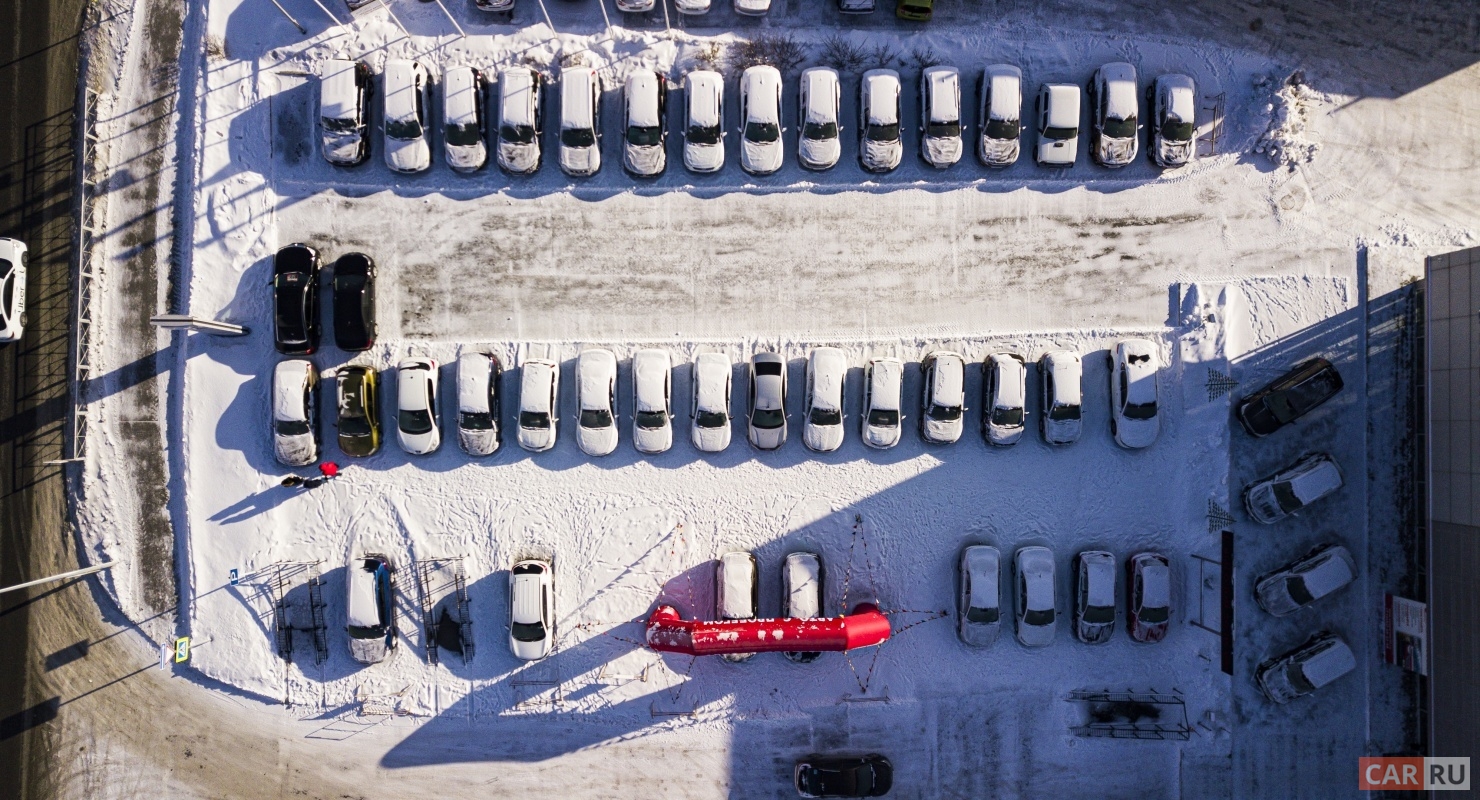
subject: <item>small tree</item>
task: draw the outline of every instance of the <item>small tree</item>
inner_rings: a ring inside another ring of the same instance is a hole
[[[859,72],[867,62],[868,55],[863,46],[853,41],[840,33],[835,32],[825,39],[822,46],[822,61],[840,72]]]

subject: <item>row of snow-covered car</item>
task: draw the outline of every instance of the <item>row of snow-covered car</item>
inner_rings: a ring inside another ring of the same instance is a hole
[[[896,13],[899,18],[915,21],[927,21],[933,16],[933,0],[897,0]],[[764,16],[771,10],[772,0],[731,0],[734,13],[746,16]],[[672,5],[676,13],[688,16],[708,14],[713,4],[712,0],[673,0]],[[876,0],[836,0],[837,10],[844,14],[870,14],[876,10]],[[615,0],[614,5],[619,12],[638,14],[652,11],[658,6],[658,0]],[[476,6],[486,11],[506,13],[512,12],[515,6],[515,0],[474,0]],[[350,9],[354,10],[368,4],[371,0],[346,0]]]
[[[1157,353],[1152,341],[1128,338],[1110,349],[1110,428],[1117,443],[1128,448],[1148,447],[1157,437]],[[277,363],[273,379],[272,425],[274,453],[283,464],[300,467],[319,459],[318,374],[309,360],[289,359]],[[458,357],[456,427],[459,446],[472,456],[490,455],[502,442],[500,379],[503,367],[493,354],[469,351]],[[576,359],[577,409],[575,433],[579,449],[591,456],[609,455],[621,439],[617,395],[618,359],[609,349],[588,347]],[[674,443],[671,353],[651,347],[637,352],[632,359],[632,391],[629,411],[632,446],[646,455],[666,452]],[[845,437],[845,383],[850,364],[843,350],[820,346],[807,354],[801,440],[812,451],[829,452],[841,447]],[[442,415],[437,361],[423,356],[401,360],[396,371],[394,418],[398,443],[407,453],[425,455],[440,449]],[[1028,419],[1027,364],[1021,355],[995,352],[984,360],[982,434],[987,443],[1005,448],[1021,440]],[[965,358],[943,349],[925,356],[918,428],[923,441],[947,445],[960,440],[965,428]],[[731,441],[732,362],[724,353],[700,353],[693,362],[689,433],[694,448],[706,452],[725,451]],[[336,380],[338,442],[344,454],[360,457],[375,454],[381,442],[379,377],[372,367],[350,363],[325,374]],[[749,360],[745,425],[749,443],[760,450],[776,450],[789,436],[787,362],[779,353],[760,352]],[[1079,439],[1082,426],[1082,362],[1076,353],[1055,349],[1036,362],[1041,378],[1039,428],[1046,443],[1065,446]],[[534,453],[554,447],[559,427],[560,364],[545,358],[527,358],[521,366],[516,438],[521,447]],[[858,427],[864,444],[889,449],[900,442],[905,417],[902,393],[903,361],[887,357],[871,359],[864,367],[864,397]]]
[[[441,135],[445,161],[454,171],[473,172],[485,167],[491,144],[497,166],[514,175],[538,171],[543,161],[543,77],[527,66],[506,67],[498,75],[493,132],[490,139],[484,75],[474,67],[447,67],[441,79]],[[397,172],[416,173],[431,167],[433,73],[417,60],[389,59],[384,66],[384,163]],[[363,163],[370,153],[369,100],[374,84],[367,64],[332,59],[323,65],[320,88],[321,153],[330,163],[347,167]],[[1111,168],[1129,165],[1137,157],[1143,123],[1139,85],[1134,65],[1116,61],[1098,68],[1088,85],[1090,154],[1098,164]],[[759,65],[745,69],[738,80],[738,157],[741,168],[754,176],[780,171],[786,158],[782,124],[783,78],[776,67]],[[667,170],[668,80],[660,72],[637,68],[623,82],[621,165],[632,176],[655,177]],[[601,80],[593,67],[564,68],[559,80],[557,164],[570,176],[594,175],[602,167]],[[982,69],[978,88],[976,154],[987,167],[1007,167],[1018,161],[1023,124],[1023,79],[1019,67],[998,63]],[[967,110],[962,102],[962,72],[948,65],[924,68],[920,80],[919,148],[924,163],[944,170],[960,161],[966,148]],[[810,170],[830,170],[841,158],[842,120],[840,74],[827,66],[802,70],[797,90],[797,163]],[[872,173],[890,172],[899,166],[904,154],[900,74],[892,69],[872,69],[861,76],[857,135],[861,167]],[[683,167],[694,173],[716,173],[726,163],[725,79],[719,72],[695,69],[682,78]],[[1153,162],[1163,167],[1183,166],[1194,158],[1196,95],[1194,80],[1183,74],[1164,74],[1151,83],[1146,100],[1151,117],[1148,150]],[[1034,104],[1035,162],[1048,167],[1073,167],[1078,157],[1083,92],[1076,84],[1051,83],[1040,86]]]

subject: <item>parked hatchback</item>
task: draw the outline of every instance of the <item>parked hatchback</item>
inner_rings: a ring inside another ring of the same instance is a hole
[[[1117,563],[1112,553],[1091,550],[1078,553],[1074,556],[1073,571],[1075,581],[1074,634],[1081,642],[1092,644],[1103,644],[1109,642],[1113,634],[1116,614],[1116,581]]]
[[[376,339],[375,290],[376,269],[373,259],[364,253],[351,253],[342,256],[335,261],[333,279],[333,310],[336,347],[346,351],[363,351],[373,346]]]
[[[617,366],[615,355],[608,349],[592,348],[581,352],[577,360],[576,373],[578,397],[577,442],[582,451],[591,456],[605,456],[614,451],[618,442],[618,432],[616,418],[615,393]]]
[[[959,560],[958,636],[964,644],[980,647],[992,644],[998,636],[1001,627],[1000,612],[1000,553],[995,547],[984,545],[970,545],[963,550]]]
[[[532,358],[526,360],[521,369],[521,381],[518,441],[521,447],[532,452],[542,452],[552,449],[557,439],[559,367],[553,360]]]
[[[985,363],[983,430],[983,434],[988,444],[996,446],[1009,446],[1017,443],[1025,429],[1026,407],[1026,367],[1022,357],[1012,353],[990,354]]]
[[[510,570],[510,648],[515,657],[527,661],[540,660],[551,653],[555,641],[555,620],[552,564],[535,558],[518,562]]]
[[[1041,647],[1051,644],[1055,636],[1056,614],[1056,570],[1052,552],[1044,546],[1028,546],[1018,550],[1015,556],[1016,588],[1016,636],[1024,646]]]
[[[1040,429],[1045,442],[1054,445],[1074,443],[1080,437],[1082,423],[1082,361],[1078,355],[1064,350],[1056,350],[1043,354],[1038,363],[1038,371],[1040,378],[1041,400]]]
[[[817,347],[809,354],[806,377],[807,381],[804,412],[803,442],[810,449],[817,452],[830,452],[841,446],[844,438],[844,385],[848,367],[847,358],[841,349],[830,347]]]
[[[1128,576],[1127,591],[1127,625],[1129,634],[1134,641],[1145,643],[1158,642],[1165,638],[1169,627],[1171,612],[1171,574],[1169,561],[1162,555],[1148,552],[1135,555],[1127,563]]]
[[[367,130],[368,104],[371,82],[368,68],[360,62],[337,59],[325,60],[320,79],[319,114],[321,137],[321,152],[326,161],[337,166],[353,166],[364,162],[369,154],[369,139]]]
[[[1342,475],[1335,461],[1328,454],[1318,453],[1305,456],[1284,469],[1248,485],[1243,492],[1244,505],[1251,518],[1263,524],[1272,524],[1337,491],[1343,484]]]
[[[926,356],[923,363],[924,376],[920,420],[920,431],[922,439],[932,444],[948,444],[958,441],[964,429],[964,360],[959,354],[949,351],[935,351]]]
[[[874,69],[864,73],[861,84],[859,157],[862,166],[866,171],[878,173],[891,171],[899,166],[902,156],[902,142],[900,134],[900,82],[898,72],[886,69]]]
[[[1315,603],[1352,583],[1356,577],[1356,563],[1347,548],[1334,544],[1323,544],[1301,558],[1259,578],[1256,583],[1255,597],[1260,607],[1274,616],[1284,616]]]
[[[389,557],[380,553],[367,553],[351,559],[346,569],[347,577],[346,627],[350,653],[353,659],[360,663],[371,664],[381,662],[396,645],[397,631],[394,614],[395,568]]]
[[[720,452],[727,448],[731,437],[732,368],[730,358],[722,353],[701,353],[695,358],[692,381],[693,386],[691,439],[696,449],[705,452]]]
[[[430,454],[440,448],[440,419],[438,397],[438,363],[430,358],[408,358],[400,362],[397,367],[398,395],[398,440],[403,450],[414,455]]]
[[[902,409],[902,387],[903,363],[897,358],[884,357],[871,360],[865,368],[864,385],[865,393],[862,413],[860,417],[862,439],[867,446],[880,449],[892,448],[900,442],[903,418]]]
[[[723,76],[716,72],[707,70],[695,70],[685,77],[685,93],[684,164],[688,170],[700,173],[716,172],[723,167],[725,151],[723,139]]]
[[[1035,161],[1042,166],[1067,168],[1074,166],[1077,158],[1081,96],[1080,87],[1071,84],[1046,84],[1041,87],[1036,99],[1036,111],[1038,119]]]
[[[1313,636],[1298,648],[1262,662],[1255,671],[1255,679],[1263,692],[1273,703],[1284,704],[1299,697],[1307,695],[1331,683],[1355,669],[1356,660],[1349,646],[1340,638],[1329,632],[1322,632]]]
[[[665,79],[653,70],[639,69],[629,75],[624,90],[624,131],[623,166],[630,174],[640,177],[653,177],[661,174],[666,166],[666,94]]]
[[[1096,162],[1106,167],[1117,168],[1130,164],[1137,156],[1139,139],[1139,94],[1135,69],[1130,63],[1113,62],[1097,70],[1089,85],[1093,117],[1091,135],[1091,153]]]
[[[668,351],[660,349],[645,349],[637,351],[633,359],[633,444],[638,451],[647,454],[655,454],[667,451],[672,446],[671,380],[672,362]]]
[[[511,174],[531,174],[539,168],[541,159],[540,138],[542,127],[542,91],[540,75],[530,67],[509,67],[501,73],[499,84],[499,101],[500,115],[497,148],[498,165]]]
[[[933,13],[933,0],[897,0],[896,11],[896,16],[901,19],[922,22],[929,21]]]
[[[502,370],[498,358],[488,353],[474,351],[461,353],[457,363],[458,409],[457,422],[458,442],[461,449],[472,456],[486,456],[496,451],[501,445],[501,396],[499,388]]]
[[[317,350],[320,333],[318,288],[321,263],[318,251],[305,244],[295,243],[280,249],[274,258],[273,271],[274,337],[277,352],[291,355],[309,355]]]
[[[1180,167],[1189,163],[1195,158],[1195,135],[1196,89],[1192,77],[1180,74],[1167,74],[1158,77],[1154,83],[1151,102],[1152,109],[1152,128],[1150,148],[1152,159],[1159,166],[1166,168]]]
[[[770,175],[782,167],[784,150],[781,138],[781,110],[782,94],[780,73],[775,67],[760,65],[747,68],[742,74],[739,85],[740,97],[740,161],[742,169],[754,175]]]
[[[786,361],[776,353],[756,353],[751,359],[749,373],[748,438],[751,444],[760,450],[773,450],[779,448],[786,440],[788,431],[786,410],[787,388]]]
[[[719,620],[736,620],[755,619],[758,609],[758,575],[756,559],[752,553],[741,551],[723,553],[716,565],[715,580],[715,617]],[[750,659],[755,653],[734,653],[721,655],[726,661],[741,662]]]
[[[798,116],[801,131],[798,141],[798,162],[805,168],[815,170],[828,169],[836,165],[840,157],[840,83],[837,71],[827,67],[812,67],[803,71],[800,78]]]
[[[953,66],[934,66],[923,70],[921,77],[921,97],[920,146],[922,159],[931,166],[940,169],[954,165],[961,158],[963,129],[959,71]]]
[[[794,766],[794,785],[800,796],[806,798],[856,798],[885,796],[892,786],[892,764],[883,756],[875,753],[859,757],[809,755]]]
[[[996,63],[985,68],[981,79],[979,120],[981,127],[978,142],[978,155],[983,164],[989,167],[1006,167],[1015,163],[1020,153],[1022,93],[1022,73],[1017,66]]]
[[[487,148],[485,144],[486,126],[484,103],[485,88],[482,73],[471,67],[451,67],[446,70],[443,79],[443,122],[444,155],[448,166],[459,172],[475,172],[486,164]]]
[[[381,441],[381,429],[379,417],[379,395],[378,374],[373,368],[362,365],[347,365],[336,370],[336,396],[338,443],[340,450],[348,456],[357,457],[367,457],[377,452]]]
[[[782,565],[782,589],[781,614],[782,618],[809,619],[823,617],[823,592],[824,580],[822,563],[818,554],[807,552],[793,552],[786,555]],[[785,657],[797,663],[810,663],[820,657],[821,653],[812,651],[792,652],[784,652]]]
[[[594,175],[601,167],[601,135],[600,114],[601,82],[595,70],[589,66],[567,67],[561,74],[560,94],[561,112],[559,136],[559,161],[561,169],[569,175],[579,177]]]
[[[1323,358],[1317,357],[1300,363],[1289,372],[1239,401],[1236,408],[1236,416],[1246,431],[1256,437],[1266,436],[1293,422],[1329,400],[1342,390],[1344,384],[1339,373],[1330,362]]]
[[[274,455],[281,464],[294,467],[312,464],[319,456],[318,392],[319,380],[317,372],[311,362],[291,359],[279,362],[274,369],[272,423]]]
[[[1115,344],[1109,356],[1110,374],[1111,430],[1115,441],[1122,447],[1134,449],[1148,447],[1154,443],[1159,433],[1158,402],[1158,381],[1159,360],[1155,345],[1145,339],[1129,339]]]
[[[426,127],[428,115],[431,79],[426,68],[418,62],[404,59],[391,59],[386,62],[384,76],[385,87],[384,108],[385,162],[390,169],[403,173],[417,173],[430,167],[430,149]]]
[[[18,341],[21,337],[27,322],[26,305],[26,281],[28,257],[28,249],[25,243],[15,239],[0,237],[0,342]]]

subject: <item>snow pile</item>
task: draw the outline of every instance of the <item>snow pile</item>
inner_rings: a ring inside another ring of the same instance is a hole
[[[1287,166],[1310,163],[1322,148],[1311,127],[1312,109],[1330,100],[1328,96],[1313,89],[1305,83],[1303,73],[1297,70],[1287,78],[1265,110],[1272,116],[1269,127],[1255,146],[1255,152],[1263,153],[1277,166]],[[1267,85],[1268,78],[1262,78],[1254,84],[1256,89]]]

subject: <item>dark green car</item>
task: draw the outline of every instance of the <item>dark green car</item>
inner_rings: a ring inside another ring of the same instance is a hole
[[[339,369],[337,382],[338,434],[339,447],[347,456],[364,457],[372,455],[379,450],[381,435],[378,408],[378,373],[372,368],[360,365],[350,365]]]

